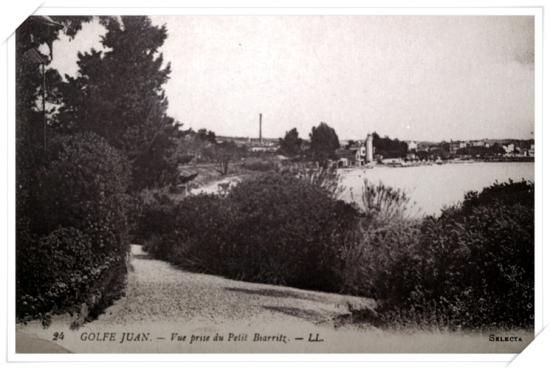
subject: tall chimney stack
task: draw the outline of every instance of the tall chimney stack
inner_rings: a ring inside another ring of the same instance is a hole
[[[261,145],[262,142],[262,113],[260,113],[259,116],[259,141]]]

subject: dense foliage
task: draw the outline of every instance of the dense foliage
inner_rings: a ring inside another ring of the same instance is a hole
[[[47,22],[40,17],[29,17],[18,28],[16,34],[16,162],[17,215],[26,214],[32,211],[33,205],[31,197],[37,184],[38,172],[43,164],[45,147],[50,133],[44,119],[48,117],[49,111],[45,103],[46,112],[39,108],[42,104],[42,99],[46,98],[44,102],[52,103],[55,94],[44,89],[43,81],[51,78],[58,73],[48,70],[43,74],[51,59],[53,42],[62,34],[72,37],[78,32],[84,22],[90,21],[91,17],[53,16],[56,23]],[[48,46],[45,53],[40,52],[38,48],[43,45]],[[27,222],[21,219],[22,223]]]
[[[506,153],[502,146],[497,143],[495,143],[489,147],[481,146],[470,146],[462,148],[459,148],[456,152],[457,155],[466,155],[476,157],[481,157],[483,158],[488,157],[492,157],[502,155]]]
[[[142,243],[154,237],[159,237],[173,231],[175,226],[176,213],[175,202],[167,193],[161,190],[144,190],[134,198],[132,203],[131,214],[132,235],[134,242]]]
[[[347,244],[348,238],[353,237],[358,217],[357,211],[353,206],[332,198],[326,190],[293,176],[268,173],[253,177],[240,183],[225,197],[206,195],[189,197],[178,204],[175,228],[171,233],[165,233],[161,240],[155,238],[149,248],[157,256],[194,269],[245,280],[289,285],[298,287],[337,291],[340,282],[339,271],[342,267],[343,245]]]
[[[17,311],[20,318],[39,316],[43,313],[78,309],[77,305],[90,299],[94,301],[91,305],[92,310],[107,303],[121,293],[124,286],[125,268],[128,241],[126,215],[127,165],[124,158],[101,138],[92,133],[58,138],[49,147],[47,164],[41,168],[35,190],[31,195],[34,208],[31,212],[18,214],[17,254],[16,261],[17,283]],[[100,287],[104,282],[110,286],[108,291]]]
[[[425,323],[456,327],[507,326],[533,326],[534,279],[534,184],[524,182],[496,184],[479,192],[469,192],[461,206],[446,209],[439,218],[428,217],[421,222],[412,223],[394,222],[383,228],[368,230],[364,243],[369,255],[366,262],[369,271],[366,275],[370,280],[368,293],[383,301],[382,309],[388,321]]]
[[[407,153],[408,149],[407,143],[405,141],[401,141],[397,139],[392,139],[387,136],[381,137],[378,133],[374,132],[373,135],[373,146],[376,154],[381,156],[385,158],[392,158],[405,157]]]
[[[270,173],[256,176],[239,184],[225,196],[206,195],[190,196],[177,205],[159,197],[150,206],[150,211],[166,221],[146,244],[153,255],[189,269],[257,282],[278,284],[372,297],[379,302],[377,324],[434,326],[456,328],[496,326],[501,327],[530,327],[533,323],[533,256],[534,243],[533,184],[527,182],[496,184],[478,193],[468,193],[462,205],[444,210],[440,217],[408,218],[409,200],[403,192],[383,185],[365,184],[361,210],[334,199],[335,192],[324,189],[314,175],[276,174]]]
[[[296,128],[292,128],[291,130],[286,132],[284,137],[278,140],[280,146],[279,150],[281,154],[289,156],[293,156],[297,155],[301,153],[302,145],[302,140],[299,136],[298,132]]]
[[[16,73],[17,101],[16,117],[17,123],[17,196],[16,223],[17,315],[20,320],[57,312],[78,310],[78,305],[84,303],[89,307],[83,310],[93,314],[122,293],[126,275],[126,258],[129,243],[127,218],[129,205],[135,210],[140,210],[141,201],[127,194],[145,188],[176,183],[179,179],[177,167],[179,159],[175,151],[175,141],[180,136],[178,123],[166,114],[167,101],[163,88],[170,74],[170,64],[165,64],[159,50],[167,36],[166,28],[153,26],[149,17],[56,17],[34,16],[27,19],[17,30],[17,69]],[[76,75],[62,78],[57,70],[48,67],[52,59],[52,44],[62,33],[74,38],[82,24],[97,19],[107,32],[101,39],[103,51],[92,50],[78,55],[78,71]],[[132,225],[136,228],[144,214],[132,212]],[[207,138],[212,140],[212,133],[206,133]]]
[[[112,146],[125,153],[131,164],[132,179],[130,187],[134,190],[174,183],[177,178],[177,162],[173,157],[179,125],[175,120],[167,115],[168,102],[163,88],[169,77],[170,71],[170,63],[165,65],[162,54],[159,50],[167,36],[167,28],[154,26],[148,17],[127,16],[129,17],[107,18],[103,21],[107,31],[101,42],[105,50],[79,53],[78,73],[75,77],[67,76],[67,83],[61,83],[59,87],[62,98],[62,105],[59,112],[55,117],[54,125],[58,131],[68,133],[91,131],[105,138]]]
[[[340,146],[338,137],[334,129],[322,121],[317,127],[312,127],[310,135],[310,151],[313,160],[318,162],[322,165],[325,166],[328,160],[335,158],[335,152]]]
[[[213,131],[205,129],[206,128],[200,128],[196,133],[197,137],[199,140],[209,142],[213,144],[217,143],[216,135]]]

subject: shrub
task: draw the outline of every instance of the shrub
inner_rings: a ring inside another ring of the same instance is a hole
[[[148,243],[151,252],[157,256],[190,269],[244,280],[359,295],[376,298],[380,304],[377,311],[382,324],[408,325],[413,324],[458,327],[514,326],[529,327],[533,325],[534,185],[527,182],[496,184],[478,193],[468,193],[462,205],[445,209],[440,217],[410,218],[407,214],[409,199],[403,192],[381,185],[365,184],[362,210],[334,198],[331,181],[319,180],[320,176],[290,172],[284,173],[266,173],[243,180],[225,196],[205,195],[191,196],[174,206],[169,202],[161,213],[168,219],[162,232],[155,233]]]
[[[338,198],[342,193],[344,189],[340,184],[340,177],[337,170],[334,168],[325,168],[306,165],[302,163],[291,163],[293,164],[283,166],[280,170],[281,174],[290,174],[311,184],[321,188],[328,192],[333,198]]]
[[[235,228],[236,215],[232,210],[225,198],[210,194],[201,194],[185,198],[176,208],[176,228],[174,233],[163,236],[172,246],[171,255],[167,258],[171,261],[198,271],[216,274],[236,276],[230,270],[231,261],[237,256],[231,246],[236,233],[243,231]]]
[[[390,240],[374,241],[378,251],[373,253],[371,264],[382,266],[373,275],[376,294],[385,301],[382,308],[387,320],[398,319],[402,322],[407,322],[444,324],[456,327],[505,326],[517,326],[528,327],[533,325],[534,281],[534,184],[526,182],[511,183],[497,184],[478,193],[472,192],[466,195],[463,206],[446,209],[439,218],[427,217],[418,228],[408,229],[412,236],[408,244],[397,245],[389,249],[382,245],[391,244]]]
[[[91,239],[75,228],[59,228],[51,233],[42,237],[37,241],[31,243],[25,250],[25,255],[18,251],[19,261],[17,271],[17,284],[19,289],[25,293],[19,295],[17,307],[19,316],[32,316],[69,306],[73,306],[86,298],[87,288],[97,274],[91,272],[100,260],[92,254]]]
[[[416,245],[419,235],[418,220],[408,217],[410,200],[405,192],[381,184],[375,185],[365,180],[361,197],[361,205],[362,215],[360,225],[360,238],[349,247],[343,272],[343,288],[345,292],[378,299],[387,296],[393,290],[401,290],[405,287],[393,283],[388,274],[394,272],[395,265],[401,263],[411,246]]]
[[[357,226],[358,212],[353,206],[332,198],[326,190],[293,176],[269,173],[247,179],[238,184],[225,198],[208,195],[193,196],[183,200],[177,207],[176,226],[171,234],[163,236],[163,240],[155,242],[163,245],[172,244],[169,250],[163,249],[163,257],[193,269],[244,280],[288,285],[298,287],[335,291],[341,287],[340,271],[343,265],[344,245]]]
[[[135,242],[144,242],[155,236],[166,234],[172,231],[175,226],[175,202],[166,191],[158,190],[145,190],[136,195],[131,211],[132,215],[132,236]]]
[[[355,229],[358,219],[358,211],[350,205],[332,198],[329,192],[318,186],[290,176],[272,174],[242,182],[229,195],[228,200],[237,211],[236,226],[240,231],[237,244],[243,258],[256,267],[252,275],[262,275],[269,271],[272,275],[267,277],[277,283],[283,283],[301,287],[335,290],[340,284],[338,273],[340,266],[341,248],[350,231]]]
[[[47,313],[75,309],[78,303],[87,302],[93,297],[92,310],[107,303],[118,295],[123,287],[125,272],[125,263],[128,246],[126,207],[127,164],[124,158],[101,138],[92,133],[59,138],[51,142],[47,156],[47,165],[41,168],[37,187],[32,192],[34,209],[17,213],[17,254],[16,258],[17,280],[17,315],[21,319]]]
[[[92,133],[87,133],[61,138],[51,147],[50,162],[41,172],[36,211],[39,218],[35,225],[34,233],[47,234],[60,227],[75,227],[89,236],[95,253],[126,252],[128,243],[126,214],[127,198],[125,193],[128,183],[128,166],[126,160],[102,138]]]
[[[400,189],[394,189],[381,183],[374,185],[368,182],[368,180],[364,180],[363,192],[361,197],[362,209],[364,210],[369,222],[374,223],[369,226],[384,226],[394,222],[404,220],[407,216],[411,203],[410,199],[406,193]]]

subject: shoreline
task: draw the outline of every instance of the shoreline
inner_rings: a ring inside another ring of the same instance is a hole
[[[396,159],[395,162],[389,163],[379,163],[371,164],[360,166],[356,166],[340,167],[336,169],[342,170],[365,169],[373,169],[378,167],[395,168],[423,167],[428,166],[435,166],[451,164],[465,164],[488,163],[534,163],[534,157],[533,160],[476,160],[472,159],[464,160],[460,159],[446,160],[438,162],[436,161],[426,161],[420,162],[416,161],[408,162],[401,159]]]

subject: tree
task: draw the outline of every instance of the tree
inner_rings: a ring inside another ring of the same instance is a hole
[[[355,146],[356,144],[357,146],[357,142],[354,140],[349,140],[345,147],[347,149],[349,149]]]
[[[49,127],[45,126],[45,122],[41,104],[44,96],[49,102],[58,95],[49,91],[45,95],[44,86],[44,72],[47,88],[52,85],[52,80],[59,80],[59,75],[56,70],[46,69],[52,59],[52,44],[62,33],[72,38],[81,28],[83,23],[91,21],[92,17],[57,16],[53,17],[37,16],[30,16],[18,28],[16,32],[16,156],[17,205],[18,220],[33,214],[33,201],[32,197],[36,189],[37,172],[44,164],[45,135]],[[49,53],[40,52],[40,46],[48,46]]]
[[[502,147],[502,146],[497,143],[495,143],[491,146],[490,146],[488,150],[489,154],[494,155],[501,155],[505,154],[505,150]]]
[[[204,149],[206,157],[211,160],[217,162],[219,166],[218,171],[221,175],[227,175],[229,170],[229,166],[230,162],[236,158],[239,152],[239,148],[235,142],[231,141],[227,141],[219,144],[215,144],[208,147]]]
[[[213,131],[202,128],[197,131],[197,137],[202,141],[204,141],[209,142],[214,144],[218,141],[216,139],[216,135]]]
[[[93,17],[56,16],[58,17],[30,16],[18,28],[16,32],[16,182],[16,198],[17,240],[18,248],[24,248],[26,243],[22,240],[29,237],[23,236],[32,226],[43,222],[45,214],[35,211],[36,194],[39,187],[39,173],[46,164],[46,139],[49,135],[49,127],[45,118],[49,115],[42,110],[42,100],[45,96],[48,101],[58,94],[45,93],[44,84],[49,89],[50,83],[44,83],[44,79],[48,81],[59,79],[57,71],[47,68],[52,59],[52,44],[62,33],[73,38],[81,28],[83,23],[90,21]],[[45,53],[41,52],[43,46],[47,46],[49,51]]]
[[[338,137],[334,129],[329,126],[326,123],[322,122],[316,127],[312,127],[312,130],[310,134],[311,146],[310,148],[313,159],[325,166],[328,160],[335,157],[335,152],[340,146]]]
[[[19,319],[45,317],[44,313],[56,313],[69,311],[85,302],[93,315],[98,307],[110,302],[124,287],[128,241],[126,237],[126,203],[125,182],[126,166],[124,157],[99,137],[92,135],[68,136],[62,137],[52,130],[51,123],[55,108],[50,108],[49,104],[60,104],[62,79],[57,71],[48,67],[52,59],[52,45],[61,33],[73,38],[84,23],[90,21],[93,17],[56,17],[34,16],[29,18],[16,30],[16,198],[16,270],[16,313]]]
[[[378,133],[374,132],[373,135],[373,145],[377,154],[381,155],[385,158],[390,158],[405,157],[408,150],[408,146],[406,142],[396,139],[392,139],[387,136],[382,138]]]
[[[285,155],[292,156],[298,155],[301,151],[302,140],[299,136],[298,132],[296,128],[292,128],[291,130],[286,132],[284,138],[279,139],[280,147],[280,152]]]
[[[132,165],[132,190],[162,185],[176,181],[177,175],[177,162],[172,160],[175,142],[180,124],[166,114],[168,103],[163,87],[169,78],[170,70],[170,63],[164,64],[163,55],[159,51],[167,36],[166,26],[154,26],[149,18],[144,16],[128,16],[117,18],[104,18],[102,22],[108,31],[101,41],[106,51],[92,51],[77,55],[79,70],[76,77],[66,76],[67,80],[62,87],[63,105],[57,117],[57,128],[64,131],[91,131],[105,138],[111,145],[125,153]]]

